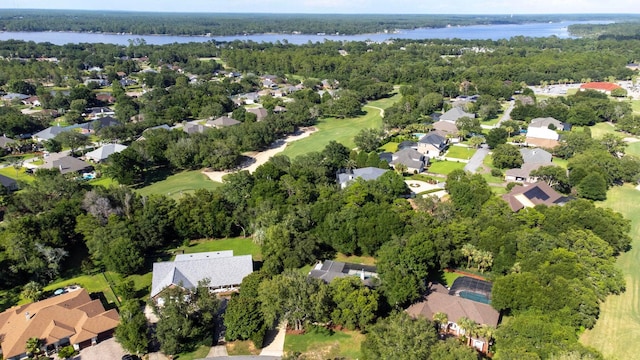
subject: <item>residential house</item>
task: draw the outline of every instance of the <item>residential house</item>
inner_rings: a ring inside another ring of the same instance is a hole
[[[120,144],[106,144],[92,151],[87,153],[84,155],[85,159],[90,160],[96,163],[99,163],[106,160],[110,155],[124,151],[128,147]]]
[[[375,266],[341,262],[328,260],[318,262],[310,272],[308,276],[312,278],[316,278],[322,280],[326,283],[329,283],[336,278],[341,278],[349,276],[359,277],[366,286],[375,286],[378,282],[378,277],[377,270]]]
[[[40,142],[53,139],[56,136],[61,133],[65,131],[69,131],[64,128],[59,126],[52,126],[37,133],[33,135],[32,136],[33,140],[37,142]]]
[[[112,336],[115,329],[119,323],[119,315],[115,309],[106,310],[99,299],[93,300],[85,289],[78,288],[75,290],[33,303],[11,308],[0,314],[0,324],[1,352],[4,359],[12,360],[23,359],[26,355],[25,345],[28,339],[36,337],[43,342],[43,350],[49,355],[61,347],[71,345],[77,350],[93,345]]]
[[[233,251],[207,252],[177,255],[174,261],[153,263],[152,283],[150,296],[161,305],[161,294],[168,287],[179,287],[189,290],[195,289],[200,281],[209,280],[210,290],[216,292],[231,291],[237,289],[245,277],[253,272],[253,263],[251,255],[233,256]]]
[[[536,118],[532,119],[529,125],[530,128],[543,128],[562,131],[571,131],[571,125],[567,123],[562,122],[552,117],[547,117],[545,118]]]
[[[520,151],[524,161],[520,168],[510,169],[505,172],[505,181],[527,182],[532,183],[537,182],[537,178],[529,176],[531,172],[538,169],[543,166],[548,166],[552,165],[552,154],[540,148],[521,148]]]
[[[16,141],[10,138],[5,135],[1,135],[3,136],[0,136],[0,149],[9,149],[10,145],[16,143]]]
[[[427,165],[429,160],[427,156],[426,158],[423,154],[412,148],[406,148],[397,152],[392,155],[392,160],[388,163],[395,169],[398,164],[403,164],[406,168],[406,172],[415,174],[420,173],[424,170],[425,165]]]
[[[274,107],[273,112],[277,114],[283,113],[287,111],[287,109],[285,107],[278,105]]]
[[[182,130],[188,134],[203,133],[206,129],[205,125],[201,124],[200,125],[200,121],[189,121],[191,122],[186,122],[182,128]]]
[[[18,190],[18,186],[17,181],[11,178],[4,175],[0,174],[0,185],[5,188],[9,191],[13,191]]]
[[[8,93],[3,96],[2,95],[2,100],[7,101],[9,102],[17,99],[21,101],[23,101],[29,98],[30,96],[28,95],[16,93]]]
[[[417,318],[421,317],[432,321],[435,313],[446,313],[448,323],[442,327],[444,332],[457,336],[465,335],[469,337],[469,344],[480,352],[487,353],[490,345],[490,339],[486,339],[478,336],[474,333],[466,334],[464,329],[458,323],[460,319],[465,318],[470,319],[480,326],[489,326],[495,328],[498,324],[500,320],[500,313],[487,303],[471,300],[472,299],[488,299],[484,291],[478,292],[474,289],[467,289],[463,291],[451,291],[439,284],[431,284],[427,294],[421,301],[410,306],[406,311],[410,316]]]
[[[39,100],[38,96],[31,96],[27,98],[23,100],[22,99],[22,103],[28,106],[34,107],[41,106],[41,102]]]
[[[241,122],[232,118],[226,116],[222,116],[214,120],[210,120],[206,122],[206,125],[210,127],[218,128],[222,128],[241,124]]]
[[[417,147],[417,151],[431,158],[435,158],[440,156],[446,149],[449,142],[445,133],[438,131],[431,131],[423,136],[418,142]]]
[[[580,91],[591,90],[595,90],[610,95],[612,90],[622,88],[618,85],[613,83],[607,82],[587,82],[589,83],[582,84],[580,87]]]
[[[526,144],[530,146],[535,146],[537,147],[551,149],[559,144],[559,133],[555,130],[563,130],[569,126],[553,118],[537,118],[532,120],[528,127],[526,135]]]
[[[515,186],[509,193],[502,195],[502,197],[509,205],[512,211],[516,212],[526,207],[533,207],[537,205],[548,205],[546,206],[564,205],[571,199],[559,193],[549,186],[547,183],[539,181],[533,184],[527,184]]]
[[[93,107],[85,110],[85,115],[89,117],[91,119],[96,119],[101,117],[110,116],[115,116],[115,111],[107,107]]]
[[[257,121],[261,121],[265,119],[268,115],[268,113],[267,109],[266,109],[262,107],[258,108],[253,108],[247,109],[247,111],[256,115],[256,119]]]
[[[433,129],[439,131],[449,137],[452,141],[456,141],[457,139],[458,129],[454,122],[448,121],[438,121],[432,124]]]
[[[69,156],[51,156],[46,158],[44,164],[39,168],[50,169],[59,169],[61,174],[73,173],[77,173],[91,171],[94,167],[90,164],[77,158]]]
[[[367,181],[371,180],[375,180],[379,178],[383,174],[390,170],[376,168],[372,167],[367,167],[365,168],[355,169],[350,172],[345,173],[341,173],[337,175],[337,181],[341,188],[346,188],[349,184],[351,182],[358,178],[360,178]]]
[[[110,94],[104,93],[100,94],[98,94],[96,95],[96,99],[101,102],[109,104],[114,104],[116,100],[115,97]]]
[[[89,86],[89,84],[96,84],[100,87],[103,87],[111,85],[107,79],[95,78],[85,79],[84,84],[85,86]]]
[[[459,119],[463,117],[475,118],[476,116],[475,114],[466,112],[460,107],[452,107],[452,108],[440,116],[439,121],[446,121],[454,123]]]

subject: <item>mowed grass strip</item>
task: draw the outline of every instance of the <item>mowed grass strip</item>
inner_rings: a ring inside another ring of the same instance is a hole
[[[335,358],[358,359],[363,357],[360,351],[360,346],[365,336],[356,331],[337,331],[330,335],[321,333],[289,334],[286,335],[285,340],[284,350],[286,354],[290,354],[298,352],[311,359],[322,358]]]
[[[221,186],[223,184],[212,181],[198,170],[186,171],[173,175],[169,176],[164,180],[156,182],[150,185],[136,190],[140,195],[146,196],[154,194],[160,194],[168,196],[172,198],[177,199],[188,193],[192,193],[199,189],[213,190]]]
[[[637,205],[640,201],[640,191],[630,184],[619,187],[617,186],[610,189],[607,194],[607,200],[598,205],[610,208],[623,214],[626,218],[631,220],[631,234],[632,239],[631,250],[621,255],[617,260],[617,267],[623,271],[626,283],[626,290],[622,295],[609,296],[601,306],[601,312],[595,327],[591,330],[587,330],[582,334],[580,339],[583,344],[593,347],[600,351],[606,359],[636,359],[640,351],[640,344],[637,340],[640,329],[640,274],[638,262],[640,255],[640,213],[637,209]]]

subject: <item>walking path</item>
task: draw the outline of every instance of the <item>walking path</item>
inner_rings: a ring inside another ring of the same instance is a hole
[[[261,351],[260,356],[271,356],[282,357],[284,352],[284,344],[287,324],[284,321],[279,327],[277,333],[271,342],[266,345]],[[273,335],[273,333],[269,332],[267,334],[267,340],[272,337],[268,335]]]
[[[383,119],[384,118],[385,110],[379,107],[369,105],[365,105],[362,107],[366,107],[375,109],[380,111],[380,115]]]
[[[301,133],[296,135],[290,135],[285,139],[274,142],[269,149],[261,152],[246,154],[246,155],[256,160],[248,166],[237,170],[238,171],[247,170],[252,173],[261,165],[267,162],[270,158],[283,151],[290,142],[296,141],[309,136],[318,130],[312,126],[311,128],[301,129]],[[222,177],[235,171],[203,171],[204,174],[214,181],[218,182],[222,182]]]

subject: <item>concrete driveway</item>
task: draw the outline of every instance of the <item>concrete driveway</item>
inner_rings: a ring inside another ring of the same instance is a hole
[[[476,173],[478,168],[482,166],[484,158],[490,153],[488,147],[485,143],[481,148],[480,147],[465,166],[464,170],[472,173]]]
[[[72,358],[74,360],[121,360],[123,355],[127,354],[120,344],[116,342],[115,338],[111,338],[103,341],[93,346],[91,346],[80,351],[80,354]]]

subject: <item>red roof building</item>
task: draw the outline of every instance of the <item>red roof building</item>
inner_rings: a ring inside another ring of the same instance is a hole
[[[590,82],[582,85],[581,85],[580,89],[583,90],[594,90],[604,92],[609,94],[612,90],[620,88],[622,88],[618,85],[613,83],[607,82]]]

